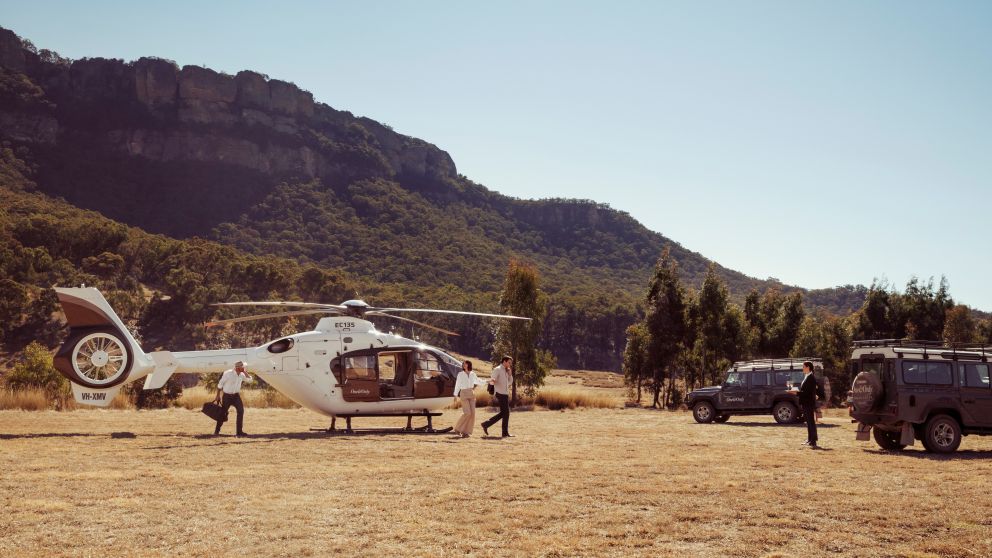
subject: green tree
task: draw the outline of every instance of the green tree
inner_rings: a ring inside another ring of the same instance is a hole
[[[728,290],[716,274],[715,265],[711,264],[707,272],[698,295],[698,302],[693,306],[698,334],[696,341],[700,355],[703,380],[716,381],[718,367],[726,360],[726,352],[727,346],[725,342],[729,296]]]
[[[898,315],[896,337],[906,337],[920,339],[936,340],[942,338],[947,311],[955,305],[950,295],[946,278],[942,277],[936,289],[932,278],[924,284],[914,276],[908,282],[904,293],[898,297],[897,311]]]
[[[9,278],[0,278],[0,342],[6,341],[7,335],[20,324],[29,304],[28,291],[23,285]]]
[[[824,373],[831,383],[834,399],[838,398],[843,392],[843,387],[849,385],[852,379],[847,377],[847,363],[850,357],[851,335],[851,327],[848,320],[820,313],[805,317],[799,329],[795,343],[789,354],[792,357],[806,357],[823,359]]]
[[[648,350],[650,343],[650,336],[646,324],[642,321],[627,327],[627,341],[623,356],[623,371],[626,384],[632,389],[636,390],[636,401],[640,405],[643,381],[650,376],[651,372],[651,363],[649,359]]]
[[[658,407],[662,387],[672,365],[680,353],[685,350],[685,342],[687,333],[686,296],[679,279],[677,265],[666,247],[656,265],[654,275],[649,285],[647,297],[647,311],[646,322],[650,337],[648,351],[652,372],[653,407]]]
[[[508,266],[503,288],[499,301],[500,312],[531,319],[529,321],[519,320],[499,320],[496,326],[494,348],[494,362],[498,362],[502,355],[511,356],[514,360],[514,371],[511,395],[511,402],[516,405],[518,383],[531,394],[544,383],[545,376],[554,366],[554,360],[551,354],[537,348],[537,342],[542,330],[542,323],[547,311],[547,295],[540,289],[538,272],[535,267],[512,259]]]
[[[957,305],[947,310],[946,315],[942,338],[947,343],[971,343],[975,341],[977,336],[977,326],[975,321],[972,317],[969,308],[964,305]]]

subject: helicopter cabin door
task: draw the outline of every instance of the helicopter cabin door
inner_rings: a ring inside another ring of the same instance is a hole
[[[342,386],[342,394],[345,401],[352,402],[376,402],[380,400],[378,382],[376,370],[376,357],[374,353],[366,352],[355,354],[345,355],[341,357],[343,361],[344,382]]]

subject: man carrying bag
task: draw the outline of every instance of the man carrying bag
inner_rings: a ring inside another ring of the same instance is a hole
[[[243,382],[253,382],[251,376],[245,371],[244,362],[238,361],[233,369],[226,370],[222,375],[218,383],[218,390],[214,402],[222,406],[221,416],[217,419],[214,435],[219,435],[221,427],[226,420],[230,407],[235,407],[237,413],[236,430],[236,437],[243,437],[248,436],[243,430],[243,422],[244,408],[240,393]]]

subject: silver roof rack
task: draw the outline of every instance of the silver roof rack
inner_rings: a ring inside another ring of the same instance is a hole
[[[733,364],[733,370],[737,371],[742,368],[750,370],[801,370],[804,362],[809,361],[813,363],[815,369],[823,369],[822,359],[814,357],[788,357],[790,358],[768,359],[759,359],[744,361],[738,361]]]

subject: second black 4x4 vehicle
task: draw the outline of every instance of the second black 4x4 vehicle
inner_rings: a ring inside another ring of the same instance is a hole
[[[687,405],[692,410],[694,419],[699,423],[726,422],[732,415],[772,415],[781,425],[803,420],[796,390],[804,378],[803,362],[812,361],[818,380],[822,380],[822,361],[815,358],[795,358],[790,359],[767,359],[738,362],[728,371],[723,385],[706,387],[690,392],[687,397]]]
[[[887,450],[900,450],[920,439],[927,450],[940,453],[951,453],[957,449],[964,434],[992,435],[992,387],[990,383],[990,362],[992,348],[951,346],[939,342],[894,340],[855,341],[852,353],[851,370],[855,375],[851,397],[851,415],[858,423],[857,440],[868,440],[871,433],[879,446]]]

